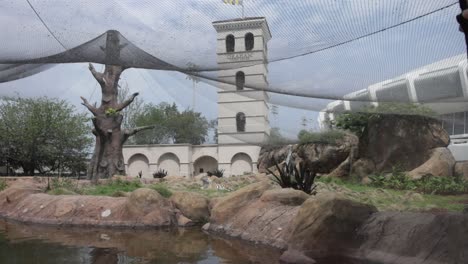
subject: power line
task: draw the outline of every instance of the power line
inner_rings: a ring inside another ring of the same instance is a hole
[[[351,39],[342,42],[313,51],[307,52],[300,54],[282,58],[271,60],[271,62],[281,61],[289,59],[291,59],[308,55],[316,53],[334,48],[340,46],[359,40],[380,33],[409,23],[441,11],[442,11],[451,7],[460,4],[457,2],[442,7],[438,9],[432,11],[412,18],[410,19],[391,26],[383,28],[361,36]]]
[[[68,50],[67,49],[63,43],[59,40],[41,17],[34,7],[30,2],[29,0],[26,0],[29,5],[36,15],[41,22],[48,31],[57,42],[66,50]]]

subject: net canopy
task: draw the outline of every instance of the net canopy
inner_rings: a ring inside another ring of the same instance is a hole
[[[228,5],[221,0],[108,1],[28,0],[26,1],[0,1],[1,42],[0,57],[0,83],[27,77],[49,69],[57,64],[88,62],[152,70],[147,74],[153,79],[156,71],[165,71],[181,79],[187,75],[220,90],[220,100],[237,100],[222,97],[222,92],[241,90],[246,100],[263,100],[270,104],[322,112],[319,117],[321,122],[345,111],[360,111],[383,103],[424,104],[441,115],[468,111],[468,106],[465,102],[468,95],[468,84],[465,42],[455,18],[460,12],[458,1],[450,0],[363,0],[275,1],[267,0],[243,1],[244,7]],[[227,113],[238,111],[239,104],[224,104]]]

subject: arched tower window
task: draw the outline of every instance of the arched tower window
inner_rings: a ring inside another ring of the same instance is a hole
[[[226,52],[234,52],[235,48],[235,39],[233,35],[231,34],[226,37]]]
[[[237,132],[245,132],[246,118],[245,114],[242,112],[240,112],[236,114],[236,122]]]
[[[245,35],[245,47],[246,51],[250,51],[253,50],[254,46],[254,35],[250,32]]]
[[[244,89],[245,81],[245,76],[244,72],[240,71],[236,73],[236,89],[238,90],[242,90]]]

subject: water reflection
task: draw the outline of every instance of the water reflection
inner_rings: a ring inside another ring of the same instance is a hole
[[[196,229],[142,230],[118,230],[87,228],[55,227],[28,225],[4,221],[0,220],[0,263],[16,264],[31,263],[84,263],[103,264],[158,263],[201,263],[205,264],[218,263],[277,263],[281,252],[272,248],[254,245],[242,241],[210,236]]]

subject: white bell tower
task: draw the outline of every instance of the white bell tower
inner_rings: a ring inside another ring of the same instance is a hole
[[[218,66],[221,70],[218,77],[220,81],[218,92],[218,144],[261,144],[269,139],[270,129],[268,116],[269,112],[268,96],[264,89],[268,87],[268,68],[267,43],[272,37],[266,19],[262,17],[253,17],[249,18],[236,19],[212,22],[217,32],[217,58]]]

